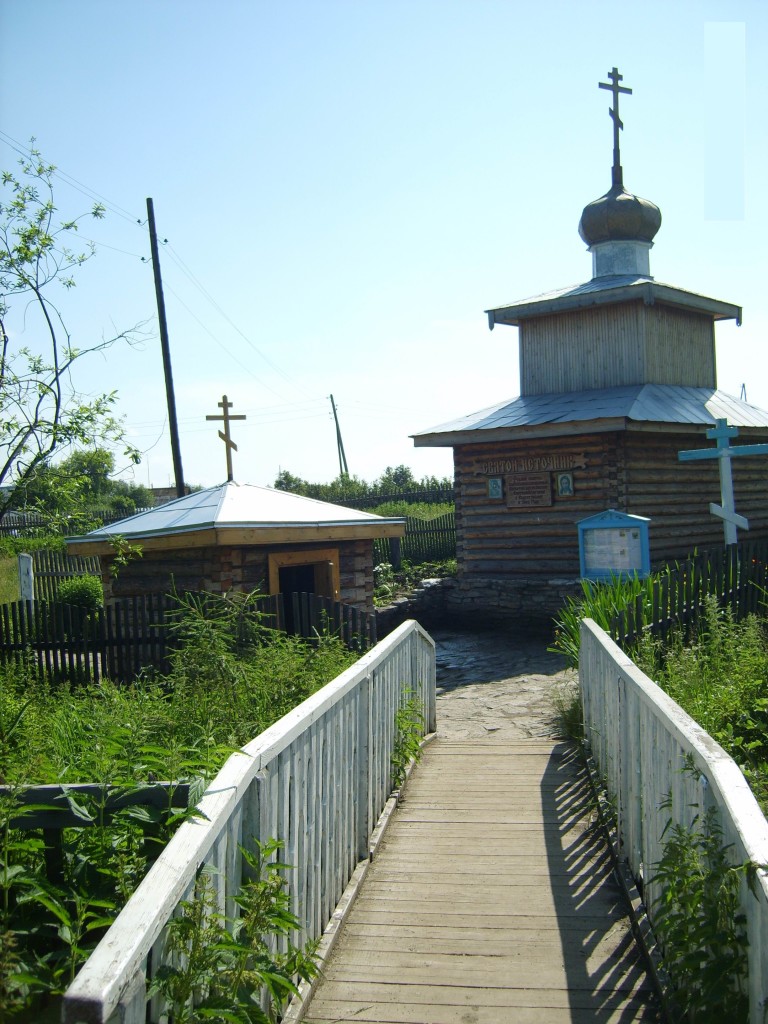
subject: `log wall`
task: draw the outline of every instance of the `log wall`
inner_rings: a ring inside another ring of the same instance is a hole
[[[649,383],[709,387],[716,387],[714,325],[710,317],[660,305],[649,306],[640,301],[568,312],[564,315],[544,316],[520,323],[520,370],[522,395],[557,393]]]
[[[233,591],[249,592],[258,589],[268,593],[268,554],[299,550],[307,555],[307,561],[311,562],[313,550],[336,548],[339,554],[340,601],[370,613],[373,608],[373,540],[350,540],[330,544],[286,545],[270,547],[214,547],[153,551],[145,551],[142,557],[122,568],[115,580],[110,575],[112,556],[102,555],[102,576],[106,598],[123,597],[170,591],[174,586],[179,591],[189,590],[222,593]]]
[[[556,613],[568,593],[575,593],[580,572],[577,521],[609,509],[650,517],[650,552],[653,567],[685,557],[696,548],[715,547],[723,543],[723,523],[709,513],[709,502],[721,502],[717,460],[679,463],[678,451],[710,447],[702,431],[634,430],[457,446],[454,451],[455,468],[458,583],[446,600],[455,609],[496,609],[503,613],[545,616]],[[732,459],[736,510],[750,520],[749,538],[768,537],[768,463],[764,457]],[[528,473],[550,478],[551,504],[511,508],[508,499]],[[557,476],[564,471],[573,475],[573,495],[557,495]],[[768,440],[768,432],[742,430],[738,445]],[[489,477],[504,480],[504,495],[499,499],[489,498]]]

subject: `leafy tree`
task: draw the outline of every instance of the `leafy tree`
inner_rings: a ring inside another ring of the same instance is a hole
[[[274,485],[275,489],[278,489],[295,494],[306,495],[307,491],[312,485],[303,479],[294,475],[287,470],[281,470],[276,479]]]
[[[274,484],[275,488],[310,497],[332,502],[381,496],[404,495],[411,493],[437,490],[452,491],[454,481],[450,478],[439,479],[433,476],[416,480],[411,470],[403,465],[393,468],[388,466],[382,476],[370,483],[353,476],[341,475],[329,483],[311,483],[284,470],[280,472]]]
[[[375,486],[383,493],[395,493],[403,491],[413,490],[418,487],[418,483],[415,479],[411,470],[403,464],[395,468],[387,467],[381,477],[375,482]]]
[[[73,382],[73,372],[82,357],[106,350],[119,340],[134,341],[136,328],[79,348],[67,329],[55,297],[58,287],[67,290],[75,285],[74,273],[95,253],[93,245],[81,251],[69,247],[82,219],[87,216],[99,219],[105,215],[103,205],[95,204],[90,212],[72,220],[59,220],[53,198],[54,166],[44,162],[37,150],[32,149],[28,158],[20,159],[20,173],[2,172],[0,200],[0,486],[0,517],[17,502],[15,493],[54,453],[121,440],[124,432],[113,411],[115,391],[92,397],[79,394]],[[16,345],[6,326],[12,300],[17,299],[23,304],[25,328],[36,338],[32,346]],[[128,447],[126,454],[136,463],[140,453]]]
[[[114,454],[106,449],[97,448],[90,450],[77,450],[59,463],[42,462],[35,470],[17,489],[17,507],[33,508],[54,520],[69,519],[85,519],[87,525],[93,518],[93,514],[108,511],[133,515],[137,508],[153,505],[153,494],[145,487],[114,479],[115,461]]]

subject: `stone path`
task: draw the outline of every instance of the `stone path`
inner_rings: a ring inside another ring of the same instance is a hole
[[[567,669],[564,658],[546,651],[546,640],[496,632],[476,633],[437,630],[431,634],[437,645],[437,702],[438,736],[449,740],[497,737],[504,740],[536,739],[557,735],[555,704],[558,695],[577,684],[576,670]]]

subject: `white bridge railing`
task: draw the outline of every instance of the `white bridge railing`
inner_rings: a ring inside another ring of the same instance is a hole
[[[358,862],[368,856],[368,841],[391,792],[391,758],[395,736],[395,712],[406,697],[417,696],[423,711],[426,732],[435,729],[435,654],[433,640],[413,621],[404,623],[344,673],[228,759],[198,805],[205,816],[184,821],[64,996],[64,1024],[103,1024],[108,1021],[123,1024],[153,1024],[160,1016],[146,996],[152,973],[162,964],[164,928],[182,901],[192,899],[200,869],[213,869],[221,912],[232,918],[242,870],[240,847],[252,845],[252,838],[283,840],[282,860],[296,868],[287,874],[293,911],[303,926],[297,941],[319,938],[330,919]]]
[[[585,732],[595,761],[615,808],[619,843],[633,875],[643,886],[644,902],[653,924],[653,907],[659,896],[653,881],[654,868],[663,855],[662,833],[669,820],[689,827],[694,816],[715,806],[725,845],[732,844],[731,855],[734,862],[768,865],[768,825],[741,771],[727,753],[624,654],[618,646],[590,619],[582,620],[579,673],[584,707]],[[758,870],[753,891],[743,882],[741,900],[747,923],[750,1024],[763,1024],[768,1003],[768,879],[765,870]]]

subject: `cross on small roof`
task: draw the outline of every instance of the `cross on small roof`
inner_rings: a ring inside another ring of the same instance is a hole
[[[737,437],[739,432],[737,427],[728,425],[726,419],[717,419],[715,427],[707,430],[706,435],[709,439],[714,439],[717,443],[716,448],[682,451],[678,453],[679,460],[684,461],[711,459],[718,459],[719,464],[722,506],[710,502],[710,512],[724,521],[725,545],[735,544],[737,540],[736,528],[749,529],[749,524],[746,518],[737,514],[735,510],[731,465],[732,458],[740,456],[768,455],[768,443],[732,446],[729,439]]]
[[[613,136],[614,140],[612,177],[614,185],[623,186],[623,175],[620,160],[619,131],[624,127],[619,115],[619,93],[632,94],[632,89],[619,84],[624,78],[615,66],[608,74],[611,83],[598,83],[600,88],[610,90],[613,94],[613,106],[609,108],[609,114],[613,122]]]
[[[233,420],[245,420],[247,417],[243,414],[230,415],[229,410],[233,407],[233,403],[229,402],[227,396],[223,395],[222,400],[218,404],[223,411],[223,415],[206,415],[206,421],[224,421],[224,430],[218,430],[219,437],[224,441],[226,450],[227,472],[227,481],[233,481],[232,457],[231,454],[232,450],[238,451],[237,444],[231,440],[230,429],[230,422]]]

